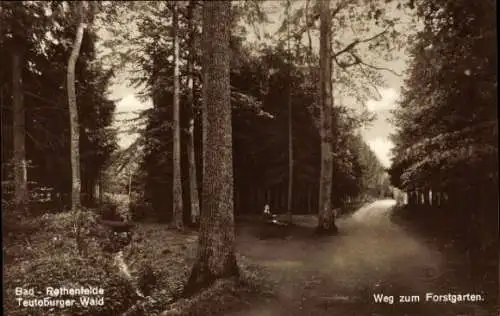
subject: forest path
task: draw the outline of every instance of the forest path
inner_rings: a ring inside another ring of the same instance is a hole
[[[439,316],[454,315],[488,315],[479,307],[472,304],[426,303],[426,293],[430,292],[438,294],[459,294],[474,293],[472,289],[460,289],[456,283],[458,271],[449,263],[451,259],[444,251],[432,243],[432,239],[422,237],[414,234],[405,227],[391,220],[391,213],[396,201],[390,200],[381,200],[362,207],[351,216],[337,221],[340,232],[338,236],[313,239],[294,236],[288,239],[275,239],[259,240],[239,231],[238,248],[241,254],[254,263],[264,267],[269,274],[268,280],[276,285],[277,292],[275,297],[251,306],[231,315],[247,316],[286,315],[340,315],[344,316],[383,315],[435,315]],[[374,296],[382,294],[393,296],[394,304],[384,303],[375,303]],[[400,295],[408,296],[417,295],[421,302],[399,303]],[[299,217],[298,222],[307,222]]]

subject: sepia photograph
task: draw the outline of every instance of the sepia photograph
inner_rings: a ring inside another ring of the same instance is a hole
[[[6,316],[486,316],[500,316],[500,277],[497,70],[497,6],[495,0],[189,0],[185,1],[0,1],[0,69],[3,309]]]

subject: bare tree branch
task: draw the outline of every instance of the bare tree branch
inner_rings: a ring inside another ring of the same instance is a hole
[[[332,58],[336,58],[342,54],[348,52],[352,51],[353,48],[358,45],[362,43],[366,43],[372,41],[388,32],[388,28],[387,28],[382,31],[368,38],[364,39],[357,39],[355,40],[339,51],[333,54]]]
[[[354,62],[343,62],[338,59],[334,54],[333,58],[335,62],[340,68],[345,70],[346,69],[353,66],[357,65],[361,65],[370,68],[381,71],[386,71],[391,73],[395,75],[396,76],[400,77],[403,75],[391,69],[386,67],[372,65],[365,62],[356,54],[352,52],[348,53],[354,58]]]
[[[27,131],[25,131],[25,133],[33,142],[38,149],[43,149],[47,147],[47,145],[44,146],[41,142],[40,142],[31,134]],[[49,143],[49,147],[53,150],[54,150],[54,146],[52,146],[52,143]]]
[[[61,105],[54,102],[50,100],[40,96],[36,94],[26,90],[23,91],[23,93],[35,98],[48,103],[57,107],[57,108],[61,108]]]
[[[353,62],[343,62],[338,59],[336,55],[334,55],[333,58],[335,62],[340,68],[344,69],[344,70],[348,68],[359,64],[363,62],[361,60],[358,56],[354,55],[353,54],[354,60]]]
[[[360,64],[373,69],[381,71],[386,71],[391,73],[395,75],[396,76],[400,77],[403,75],[397,72],[392,69],[385,67],[377,66],[365,63],[362,60]]]
[[[365,62],[356,54],[352,52],[349,54],[355,58],[355,62],[351,64],[346,65],[348,66],[359,65],[367,66],[366,67],[381,71],[387,71],[401,78],[402,74],[398,73],[390,68],[372,65]]]
[[[362,74],[366,77],[364,78],[367,79],[368,84],[374,89],[377,94],[378,98],[381,99],[382,97],[382,95],[377,85],[373,84],[372,80],[370,80],[370,78],[366,71],[367,70],[360,66]],[[363,65],[363,63],[359,64],[362,65]]]

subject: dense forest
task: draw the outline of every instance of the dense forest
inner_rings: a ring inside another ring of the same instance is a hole
[[[61,212],[71,205],[71,182],[69,110],[66,87],[67,64],[74,36],[74,13],[54,3],[2,2],[1,52],[2,58],[1,76],[2,128],[2,203],[33,201],[36,208],[38,196],[43,200],[50,194],[54,204],[50,207]],[[114,72],[105,69],[96,56],[95,44],[97,40],[95,30],[89,29],[84,33],[80,54],[75,67],[75,76],[79,117],[79,140],[81,179],[81,194],[84,205],[95,205],[96,191],[101,174],[113,152],[117,150],[116,133],[111,127],[116,102],[107,98],[109,83]]]
[[[173,102],[174,88],[173,31],[170,23],[173,17],[173,10],[164,3],[131,3],[129,8],[93,8],[95,15],[107,15],[86,29],[76,67],[76,86],[79,116],[81,193],[83,206],[95,206],[100,192],[106,192],[107,179],[127,171],[119,189],[111,182],[109,192],[129,194],[129,169],[133,172],[131,185],[134,204],[138,204],[140,216],[152,216],[170,220],[173,210]],[[316,105],[318,67],[307,63],[306,58],[319,59],[310,55],[309,48],[293,39],[292,29],[277,44],[254,48],[244,42],[246,34],[238,24],[241,20],[258,18],[243,16],[250,10],[259,10],[248,3],[237,5],[232,16],[231,61],[231,91],[235,194],[235,212],[259,213],[266,202],[281,213],[287,211],[287,190],[289,179],[288,147],[293,148],[292,209],[298,213],[315,213],[318,202],[320,136],[313,110]],[[76,14],[61,5],[34,3],[5,5],[3,13],[13,21],[4,20],[2,54],[5,60],[14,60],[2,68],[3,168],[4,201],[10,200],[8,192],[13,192],[17,172],[25,168],[28,196],[44,190],[51,192],[51,210],[70,208],[71,194],[70,133],[66,92],[66,64],[73,40]],[[179,109],[181,178],[185,220],[190,218],[190,151],[194,150],[197,189],[201,186],[202,137],[201,102],[201,3],[179,4],[177,33],[179,49],[178,97]],[[379,196],[390,188],[380,186],[385,171],[374,154],[357,132],[368,118],[351,110],[348,104],[336,104],[333,114],[332,143],[334,147],[332,200],[334,208],[365,196]],[[115,32],[122,31],[111,39],[99,40],[106,46],[121,45],[142,48],[125,56],[106,56],[122,64],[133,63],[141,69],[130,81],[141,89],[142,96],[153,100],[153,108],[144,111],[137,120],[129,123],[130,132],[139,132],[141,137],[127,149],[117,148],[117,132],[112,124],[113,115],[117,100],[110,100],[108,88],[114,73],[96,54],[98,25],[129,9],[129,16],[143,15],[136,20],[138,32],[129,34],[118,28],[108,27]],[[15,149],[14,137],[24,129],[25,151]],[[21,67],[21,87],[14,86],[12,75],[15,66]],[[18,125],[13,123],[17,107],[26,114]],[[291,125],[292,137],[289,145],[288,125]],[[138,168],[129,168],[130,162],[136,163]],[[14,164],[24,160],[26,167]],[[150,28],[153,23],[165,27]],[[14,98],[14,90],[21,95]],[[151,205],[146,212],[143,205]],[[56,169],[59,177],[53,176]]]
[[[496,66],[494,2],[469,3],[465,1],[267,1],[189,1],[102,1],[2,1],[0,8],[0,91],[2,147],[2,217],[6,280],[4,287],[68,285],[105,287],[107,304],[85,309],[70,307],[67,315],[158,315],[182,297],[189,297],[222,279],[232,278],[258,274],[238,253],[236,221],[261,215],[266,205],[280,217],[279,225],[291,227],[305,215],[314,215],[317,234],[337,235],[337,220],[373,200],[406,196],[408,206],[420,206],[428,217],[457,207],[456,222],[486,250],[493,249],[492,225],[498,201],[498,133],[496,101]],[[381,65],[394,59],[406,47],[411,58],[398,106],[394,111],[393,160],[390,169],[383,166],[360,132],[375,119],[365,102],[377,98],[379,88],[387,85],[383,72],[395,72]],[[110,97],[115,81],[126,81],[140,100],[153,104],[128,121],[119,121],[118,100]],[[408,12],[423,28],[407,34],[397,13]],[[277,31],[262,35],[262,26],[280,14]],[[123,133],[137,136],[127,149],[118,145]],[[11,315],[24,315],[14,300],[4,303]],[[131,237],[134,226],[140,232]]]
[[[233,31],[231,39],[231,93],[235,195],[235,213],[257,213],[262,211],[263,205],[267,203],[280,212],[288,211],[288,184],[293,183],[291,211],[299,213],[317,213],[319,176],[319,134],[311,111],[317,101],[315,80],[311,80],[311,76],[317,77],[317,67],[310,67],[303,61],[309,49],[298,43],[290,43],[293,39],[284,40],[275,46],[251,47],[244,42],[245,33],[237,28],[237,23],[246,17],[242,14],[247,10],[256,10],[249,4],[243,4],[232,17]],[[138,31],[133,38],[122,39],[128,46],[133,41],[135,46],[146,48],[135,52],[140,56],[136,65],[142,72],[132,81],[144,88],[143,94],[153,99],[153,108],[142,113],[140,120],[143,125],[139,127],[140,137],[132,146],[133,150],[123,153],[122,160],[137,158],[136,148],[140,148],[142,159],[133,177],[132,188],[138,195],[140,204],[150,206],[151,212],[140,211],[141,216],[151,215],[168,220],[172,216],[173,198],[173,134],[169,132],[172,128],[174,81],[172,75],[175,60],[162,57],[172,55],[173,49],[172,30],[153,29],[148,27],[154,23],[164,25],[173,19],[172,10],[163,4],[155,4],[147,16],[138,20]],[[181,166],[182,190],[185,218],[189,218],[191,206],[189,197],[193,195],[190,187],[201,187],[202,134],[201,113],[202,93],[200,73],[188,73],[200,68],[202,62],[199,11],[200,5],[193,2],[178,11],[179,26],[176,31],[189,40],[180,42],[180,92]],[[349,109],[348,105],[337,105],[335,109],[335,127],[332,131],[335,147],[334,167],[332,173],[335,180],[331,192],[335,207],[367,195],[379,196],[381,190],[380,179],[385,171],[367,145],[361,140],[356,131],[363,123],[363,118]],[[190,182],[190,171],[193,167],[189,161],[194,155],[197,183]],[[292,148],[293,169],[290,174],[288,147]],[[292,140],[289,144],[288,125],[292,126]],[[293,134],[293,125],[298,132]],[[165,44],[159,47],[158,41]]]
[[[498,197],[498,153],[497,86],[496,71],[497,63],[494,26],[495,18],[491,13],[495,2],[486,1],[472,5],[465,1],[441,1],[437,3],[430,1],[419,1],[417,7],[419,15],[423,17],[423,29],[415,35],[413,43],[409,48],[412,59],[399,107],[393,115],[397,131],[393,138],[395,144],[393,164],[390,171],[393,184],[407,192],[409,205],[445,206],[456,214],[449,222],[461,222],[461,233],[483,240],[485,248],[494,247],[495,229],[492,225],[496,225]],[[463,10],[467,10],[468,16],[463,22],[460,16]]]
[[[435,234],[449,231],[449,236],[458,242],[473,266],[473,272],[485,285],[498,276],[498,162],[497,51],[495,44],[495,17],[493,13],[496,4],[492,1],[472,2],[464,1],[417,1],[416,8],[418,15],[422,17],[423,27],[415,36],[409,48],[411,61],[399,106],[394,112],[393,119],[398,131],[394,134],[393,164],[390,169],[391,183],[407,192],[407,202],[412,218],[432,218],[438,228]],[[492,288],[498,288],[498,284],[491,284]]]

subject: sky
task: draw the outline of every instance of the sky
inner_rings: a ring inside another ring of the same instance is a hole
[[[375,121],[361,131],[363,138],[374,152],[377,156],[384,167],[389,167],[391,163],[391,151],[393,144],[389,137],[395,131],[395,127],[388,121],[391,117],[391,110],[395,109],[400,96],[401,87],[403,83],[403,78],[390,74],[386,74],[387,87],[379,87],[380,99],[372,99],[367,101],[366,106],[367,110],[376,115]],[[406,63],[406,58],[400,58],[387,66],[399,73],[403,73]]]
[[[389,138],[390,134],[394,132],[394,127],[387,121],[390,117],[390,111],[396,107],[403,81],[403,78],[395,75],[389,72],[384,72],[384,78],[387,84],[385,87],[378,87],[381,96],[377,99],[371,99],[367,101],[365,105],[367,110],[376,115],[375,121],[360,131],[363,138],[377,156],[382,164],[386,167],[390,167],[390,152],[393,145]],[[137,91],[127,85],[126,80],[127,74],[124,73],[116,79],[110,90],[111,96],[114,100],[118,99],[115,120],[115,126],[123,126],[122,120],[132,118],[136,116],[137,111],[146,109],[152,106],[151,101],[143,102],[136,97]],[[258,32],[273,34],[280,25],[283,18],[284,11],[277,9],[279,2],[267,1],[267,12],[274,12],[269,14],[270,23],[260,26]],[[379,63],[376,65],[387,67],[398,73],[403,73],[406,65],[406,56],[401,52],[398,57],[389,63]],[[119,137],[119,145],[125,149],[136,139],[137,135],[130,135],[126,133],[121,133]],[[251,42],[259,41],[252,28],[246,41]],[[295,1],[295,5],[303,5],[302,1]],[[317,47],[317,42],[312,45]]]

